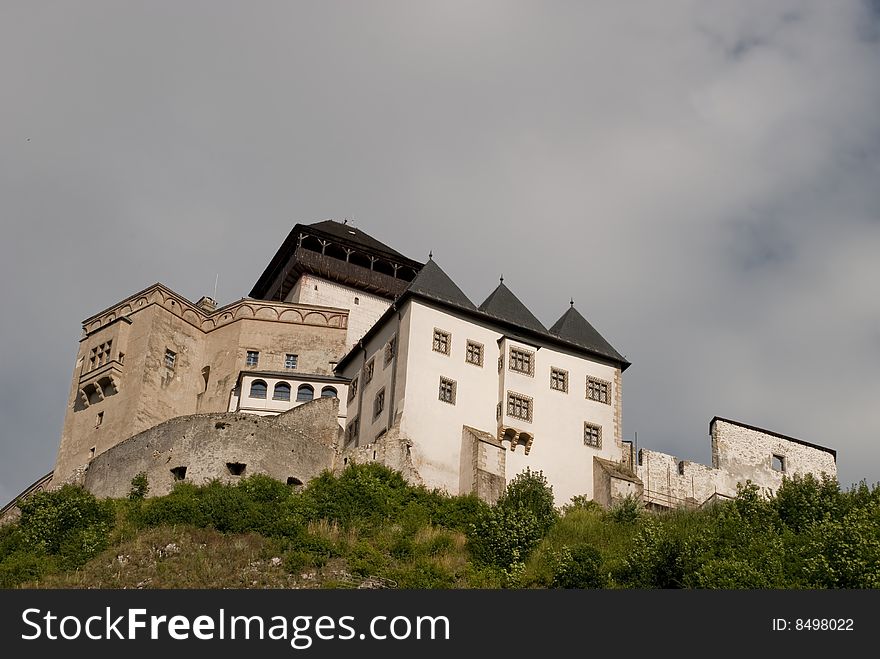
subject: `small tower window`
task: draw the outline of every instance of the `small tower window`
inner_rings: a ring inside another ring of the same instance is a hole
[[[235,476],[242,476],[245,472],[246,464],[235,462],[237,463],[228,463],[226,464],[229,474]]]
[[[185,478],[187,469],[184,465],[170,469],[171,473],[175,481],[183,481]]]
[[[298,361],[298,355],[289,353],[285,355],[285,369],[296,369]]]
[[[354,303],[355,305],[359,305],[359,299],[358,297],[354,297]]]
[[[102,411],[97,414],[96,419],[95,428],[99,428],[102,425],[104,416],[104,412]]]
[[[165,354],[164,362],[166,367],[170,369],[174,369],[176,364],[176,353],[170,349],[166,349]]]
[[[257,367],[259,360],[259,352],[254,350],[248,350],[246,354],[246,366],[251,367]]]

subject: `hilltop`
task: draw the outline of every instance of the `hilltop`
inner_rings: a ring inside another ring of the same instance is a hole
[[[202,486],[181,483],[168,495],[150,498],[147,479],[135,478],[128,498],[101,500],[74,486],[36,494],[21,503],[21,520],[0,528],[0,587],[83,588],[464,588],[543,587],[588,588],[880,588],[880,488],[863,484],[843,492],[833,479],[798,478],[786,481],[773,497],[762,497],[753,485],[742,487],[736,499],[701,509],[658,514],[647,512],[633,498],[609,511],[578,497],[561,510],[554,508],[552,491],[542,473],[527,472],[514,479],[494,507],[472,496],[451,496],[407,484],[400,474],[379,465],[352,465],[336,476],[326,472],[303,489],[256,475],[231,486],[217,482]]]

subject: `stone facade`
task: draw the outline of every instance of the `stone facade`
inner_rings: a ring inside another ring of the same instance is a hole
[[[737,485],[750,481],[771,496],[782,483],[784,477],[809,475],[837,477],[835,451],[794,438],[731,420],[715,417],[710,424],[712,448],[712,466],[681,460],[671,455],[645,449],[639,450],[636,473],[643,486],[643,499],[647,505],[659,508],[695,507],[719,499],[731,498],[736,495]]]
[[[67,480],[75,469],[128,437],[175,417],[199,413],[228,411],[241,372],[262,367],[284,370],[285,354],[297,354],[297,372],[335,378],[331,367],[345,350],[347,310],[251,300],[244,300],[207,312],[159,283],[84,321],[55,470],[55,481]],[[248,351],[256,353],[257,365],[248,364]]]

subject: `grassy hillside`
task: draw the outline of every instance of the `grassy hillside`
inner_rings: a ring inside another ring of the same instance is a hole
[[[798,479],[786,482],[773,498],[762,498],[753,486],[743,488],[735,500],[703,510],[657,514],[647,513],[633,500],[608,512],[584,500],[574,500],[561,511],[554,509],[552,492],[541,474],[527,473],[514,478],[499,503],[491,508],[473,497],[452,497],[406,484],[399,474],[378,465],[354,465],[338,476],[325,474],[300,490],[258,475],[232,486],[214,483],[200,487],[180,483],[168,496],[147,498],[149,484],[142,478],[134,479],[128,500],[99,500],[73,486],[35,495],[23,503],[20,522],[0,528],[0,587],[121,588],[485,588],[514,587],[613,588],[880,588],[880,488],[864,485],[842,492],[834,480]]]

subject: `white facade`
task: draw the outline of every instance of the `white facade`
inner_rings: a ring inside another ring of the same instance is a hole
[[[614,383],[620,381],[619,368],[540,342],[524,342],[507,335],[500,327],[413,297],[407,302],[364,347],[364,354],[345,365],[344,376],[358,379],[358,393],[349,404],[349,422],[358,417],[360,425],[357,441],[361,445],[375,441],[376,435],[393,423],[398,423],[400,436],[412,442],[412,463],[428,487],[438,487],[454,494],[471,492],[475,485],[468,466],[473,451],[474,434],[465,430],[473,427],[489,437],[483,442],[491,449],[492,437],[498,445],[486,470],[490,474],[503,467],[502,478],[508,481],[526,468],[543,471],[553,487],[557,504],[565,503],[574,495],[593,493],[593,457],[621,461],[622,453],[619,424],[615,424],[614,412],[620,393]],[[531,398],[531,420],[511,416],[507,396],[512,393]],[[610,393],[606,402],[587,399],[587,376],[606,382]],[[531,353],[529,374],[511,370],[511,348]],[[567,392],[551,388],[551,367],[568,373]],[[585,422],[601,429],[601,447],[585,445]],[[392,334],[397,337],[396,364],[384,365],[386,345]],[[482,345],[482,366],[467,361],[468,341]],[[454,403],[440,400],[441,377],[454,382]],[[434,349],[435,329],[448,334],[448,353]],[[377,391],[385,390],[385,410],[374,420],[373,408]],[[374,360],[373,380],[364,387],[364,365]]]
[[[349,309],[346,343],[349,348],[355,344],[375,324],[391,304],[388,299],[309,274],[302,274],[284,301],[294,303],[316,305]]]

